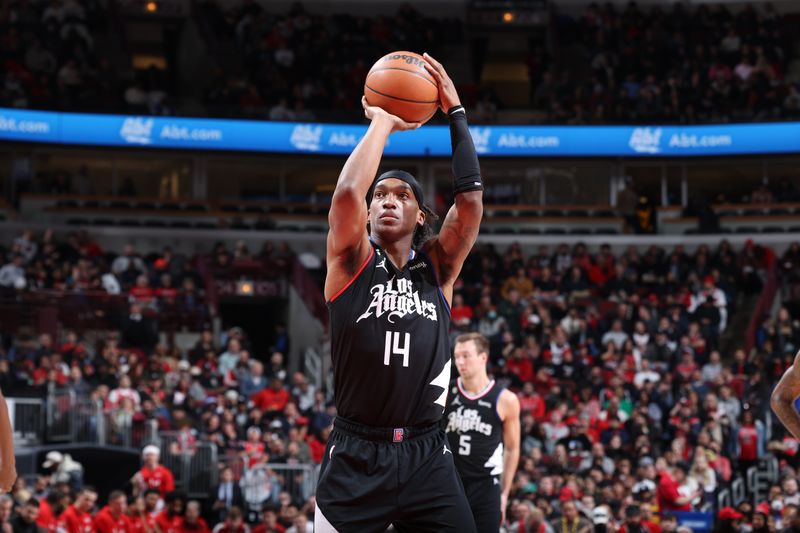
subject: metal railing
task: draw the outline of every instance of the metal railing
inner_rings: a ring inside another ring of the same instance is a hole
[[[45,404],[43,400],[38,398],[7,398],[7,402],[14,431],[14,443],[15,447],[27,446],[34,446],[40,444],[42,440],[43,431],[45,426]]]
[[[46,402],[44,430],[45,439],[49,442],[66,442],[105,445],[113,445],[132,448],[140,448],[149,443],[157,442],[157,423],[153,420],[141,420],[136,418],[133,413],[118,409],[106,409],[103,400],[79,395],[71,390],[62,390],[48,395]]]
[[[218,483],[218,456],[217,447],[214,443],[206,441],[197,441],[180,432],[159,432],[157,441],[161,451],[161,464],[170,469],[175,477],[176,490],[180,490],[186,493],[191,498],[206,498]]]
[[[245,501],[249,511],[260,512],[264,505],[270,503],[278,503],[280,492],[288,492],[294,501],[306,501],[315,493],[319,472],[319,465],[309,464],[259,463],[250,466],[241,456],[230,456],[222,459],[222,464],[232,468],[234,476],[242,490]]]

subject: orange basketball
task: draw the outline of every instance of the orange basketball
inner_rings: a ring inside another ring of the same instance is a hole
[[[369,105],[381,107],[389,113],[395,115],[408,122],[427,122],[437,110],[439,99],[437,83],[424,67],[425,61],[421,55],[406,51],[397,51],[386,55],[377,61],[370,70],[367,76],[364,89],[364,94]]]

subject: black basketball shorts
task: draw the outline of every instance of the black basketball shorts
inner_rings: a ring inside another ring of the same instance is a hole
[[[438,424],[423,428],[406,428],[388,429],[372,428],[337,418],[322,462],[316,496],[315,533],[335,531],[342,533],[383,533],[391,523],[398,532],[439,532],[468,533],[476,531],[471,512],[444,433]]]
[[[473,515],[478,533],[498,533],[501,519],[501,488],[499,476],[492,477],[488,476],[478,479],[462,479],[466,496]]]

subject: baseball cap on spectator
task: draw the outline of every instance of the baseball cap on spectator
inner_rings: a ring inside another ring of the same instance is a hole
[[[573,491],[568,487],[563,487],[560,492],[559,496],[559,500],[563,502],[564,501],[569,501],[575,499],[575,495]]]
[[[308,417],[302,416],[296,418],[295,422],[296,426],[305,426],[309,425],[309,421]]]
[[[183,371],[188,371],[190,368],[190,364],[189,362],[185,360],[180,360],[182,361],[179,361],[177,366],[178,370]]]
[[[229,390],[225,393],[225,397],[227,401],[232,402],[230,403],[238,402],[239,396],[238,392],[234,390]]]
[[[721,520],[738,520],[744,517],[743,515],[731,507],[723,507],[719,512],[717,517]]]
[[[647,456],[644,456],[639,459],[639,467],[645,467],[654,465],[654,461],[651,457]]]
[[[142,455],[146,456],[150,454],[160,455],[160,450],[157,446],[153,445],[148,445],[143,448]]]
[[[771,511],[769,503],[766,502],[762,502],[756,506],[755,512],[758,513],[764,514],[765,516],[769,516]]]
[[[652,480],[646,479],[636,483],[632,488],[632,492],[634,495],[639,494],[645,492],[653,492],[657,489],[655,484]]]
[[[45,461],[42,465],[43,468],[50,468],[56,464],[60,464],[64,459],[63,454],[57,451],[52,451],[47,453]]]
[[[610,517],[609,509],[605,506],[598,506],[593,509],[591,514],[592,522],[596,525],[604,525],[609,523]]]

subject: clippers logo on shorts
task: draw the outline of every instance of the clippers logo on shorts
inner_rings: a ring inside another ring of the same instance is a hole
[[[467,408],[462,405],[456,411],[450,412],[447,416],[448,421],[445,432],[461,432],[476,431],[488,436],[492,434],[492,424],[484,422],[478,410]]]
[[[370,290],[372,300],[363,314],[359,316],[356,322],[372,316],[379,318],[386,314],[388,323],[395,323],[394,319],[416,314],[432,321],[437,321],[437,311],[436,304],[421,299],[418,291],[413,289],[412,281],[405,278],[398,279],[393,277],[385,283],[374,285]]]

